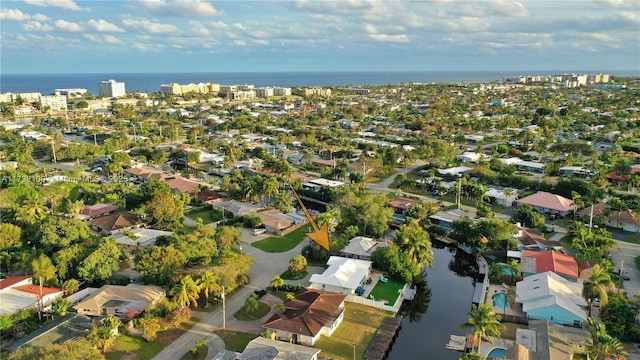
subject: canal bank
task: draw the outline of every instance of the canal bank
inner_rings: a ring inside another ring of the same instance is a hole
[[[433,250],[434,254],[433,267],[426,269],[426,287],[419,288],[412,303],[403,307],[400,313],[403,317],[401,330],[388,356],[388,360],[426,359],[455,360],[463,353],[453,350],[449,350],[445,348],[450,339],[450,335],[467,335],[472,329],[461,329],[460,325],[467,321],[467,314],[471,309],[473,299],[475,278],[479,272],[475,257],[453,247],[445,247],[443,243],[434,242]]]

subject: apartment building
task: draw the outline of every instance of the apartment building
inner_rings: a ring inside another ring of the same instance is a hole
[[[331,95],[331,89],[327,88],[315,87],[311,87],[313,88],[295,88],[292,90],[292,94],[305,97],[310,96],[315,96],[313,95],[319,96],[330,97]]]
[[[161,92],[166,94],[173,95],[180,95],[188,93],[203,93],[220,92],[220,85],[213,83],[201,83],[195,84],[191,83],[189,84],[183,85],[176,83],[171,83],[167,84],[161,84]]]
[[[125,82],[118,82],[112,79],[111,80],[99,82],[98,84],[99,96],[102,97],[121,97],[126,95],[125,86]]]
[[[67,111],[67,99],[66,95],[63,95],[57,92],[53,95],[47,96],[42,96],[40,99],[42,109],[45,109],[47,107],[54,111]]]

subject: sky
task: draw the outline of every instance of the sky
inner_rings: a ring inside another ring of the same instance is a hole
[[[46,0],[3,0],[0,4],[0,72],[7,74],[177,72],[277,72],[300,71],[501,71],[530,70],[599,71],[604,70],[640,72],[640,0],[603,0],[585,1],[565,0],[543,1],[480,0],[472,1],[437,0],[430,1],[340,0],[263,1],[155,0],[107,1]]]

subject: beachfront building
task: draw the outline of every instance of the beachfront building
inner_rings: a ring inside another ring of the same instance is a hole
[[[107,81],[103,81],[98,83],[99,97],[110,97],[108,98],[117,97],[121,97],[126,95],[125,86],[125,82],[118,82],[112,79]]]
[[[40,97],[41,107],[43,110],[47,108],[53,111],[67,111],[67,97],[58,93],[53,94],[55,95],[44,96]]]
[[[291,299],[284,302],[284,313],[276,312],[261,326],[273,332],[276,339],[309,346],[313,346],[322,335],[330,337],[344,319],[344,301],[348,295],[315,289],[305,289],[300,291]]]

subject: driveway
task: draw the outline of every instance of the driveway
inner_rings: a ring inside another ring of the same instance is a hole
[[[252,236],[249,229],[240,229],[242,234],[240,242],[243,248],[243,253],[254,258],[256,262],[248,272],[250,283],[246,286],[240,289],[226,300],[226,324],[233,324],[233,314],[243,307],[246,299],[257,289],[268,287],[271,278],[282,273],[287,267],[292,257],[300,254],[303,247],[309,244],[309,238],[305,239],[296,247],[289,251],[281,253],[267,253],[251,246],[251,243],[264,237],[261,236]],[[222,328],[223,322],[222,309],[219,308],[209,313],[203,313],[199,323],[168,346],[155,356],[153,360],[179,359],[190,350],[197,340],[204,339],[209,343],[220,344],[220,338],[213,334],[213,330]],[[218,348],[210,348],[210,355]],[[222,350],[220,348],[215,354]]]

